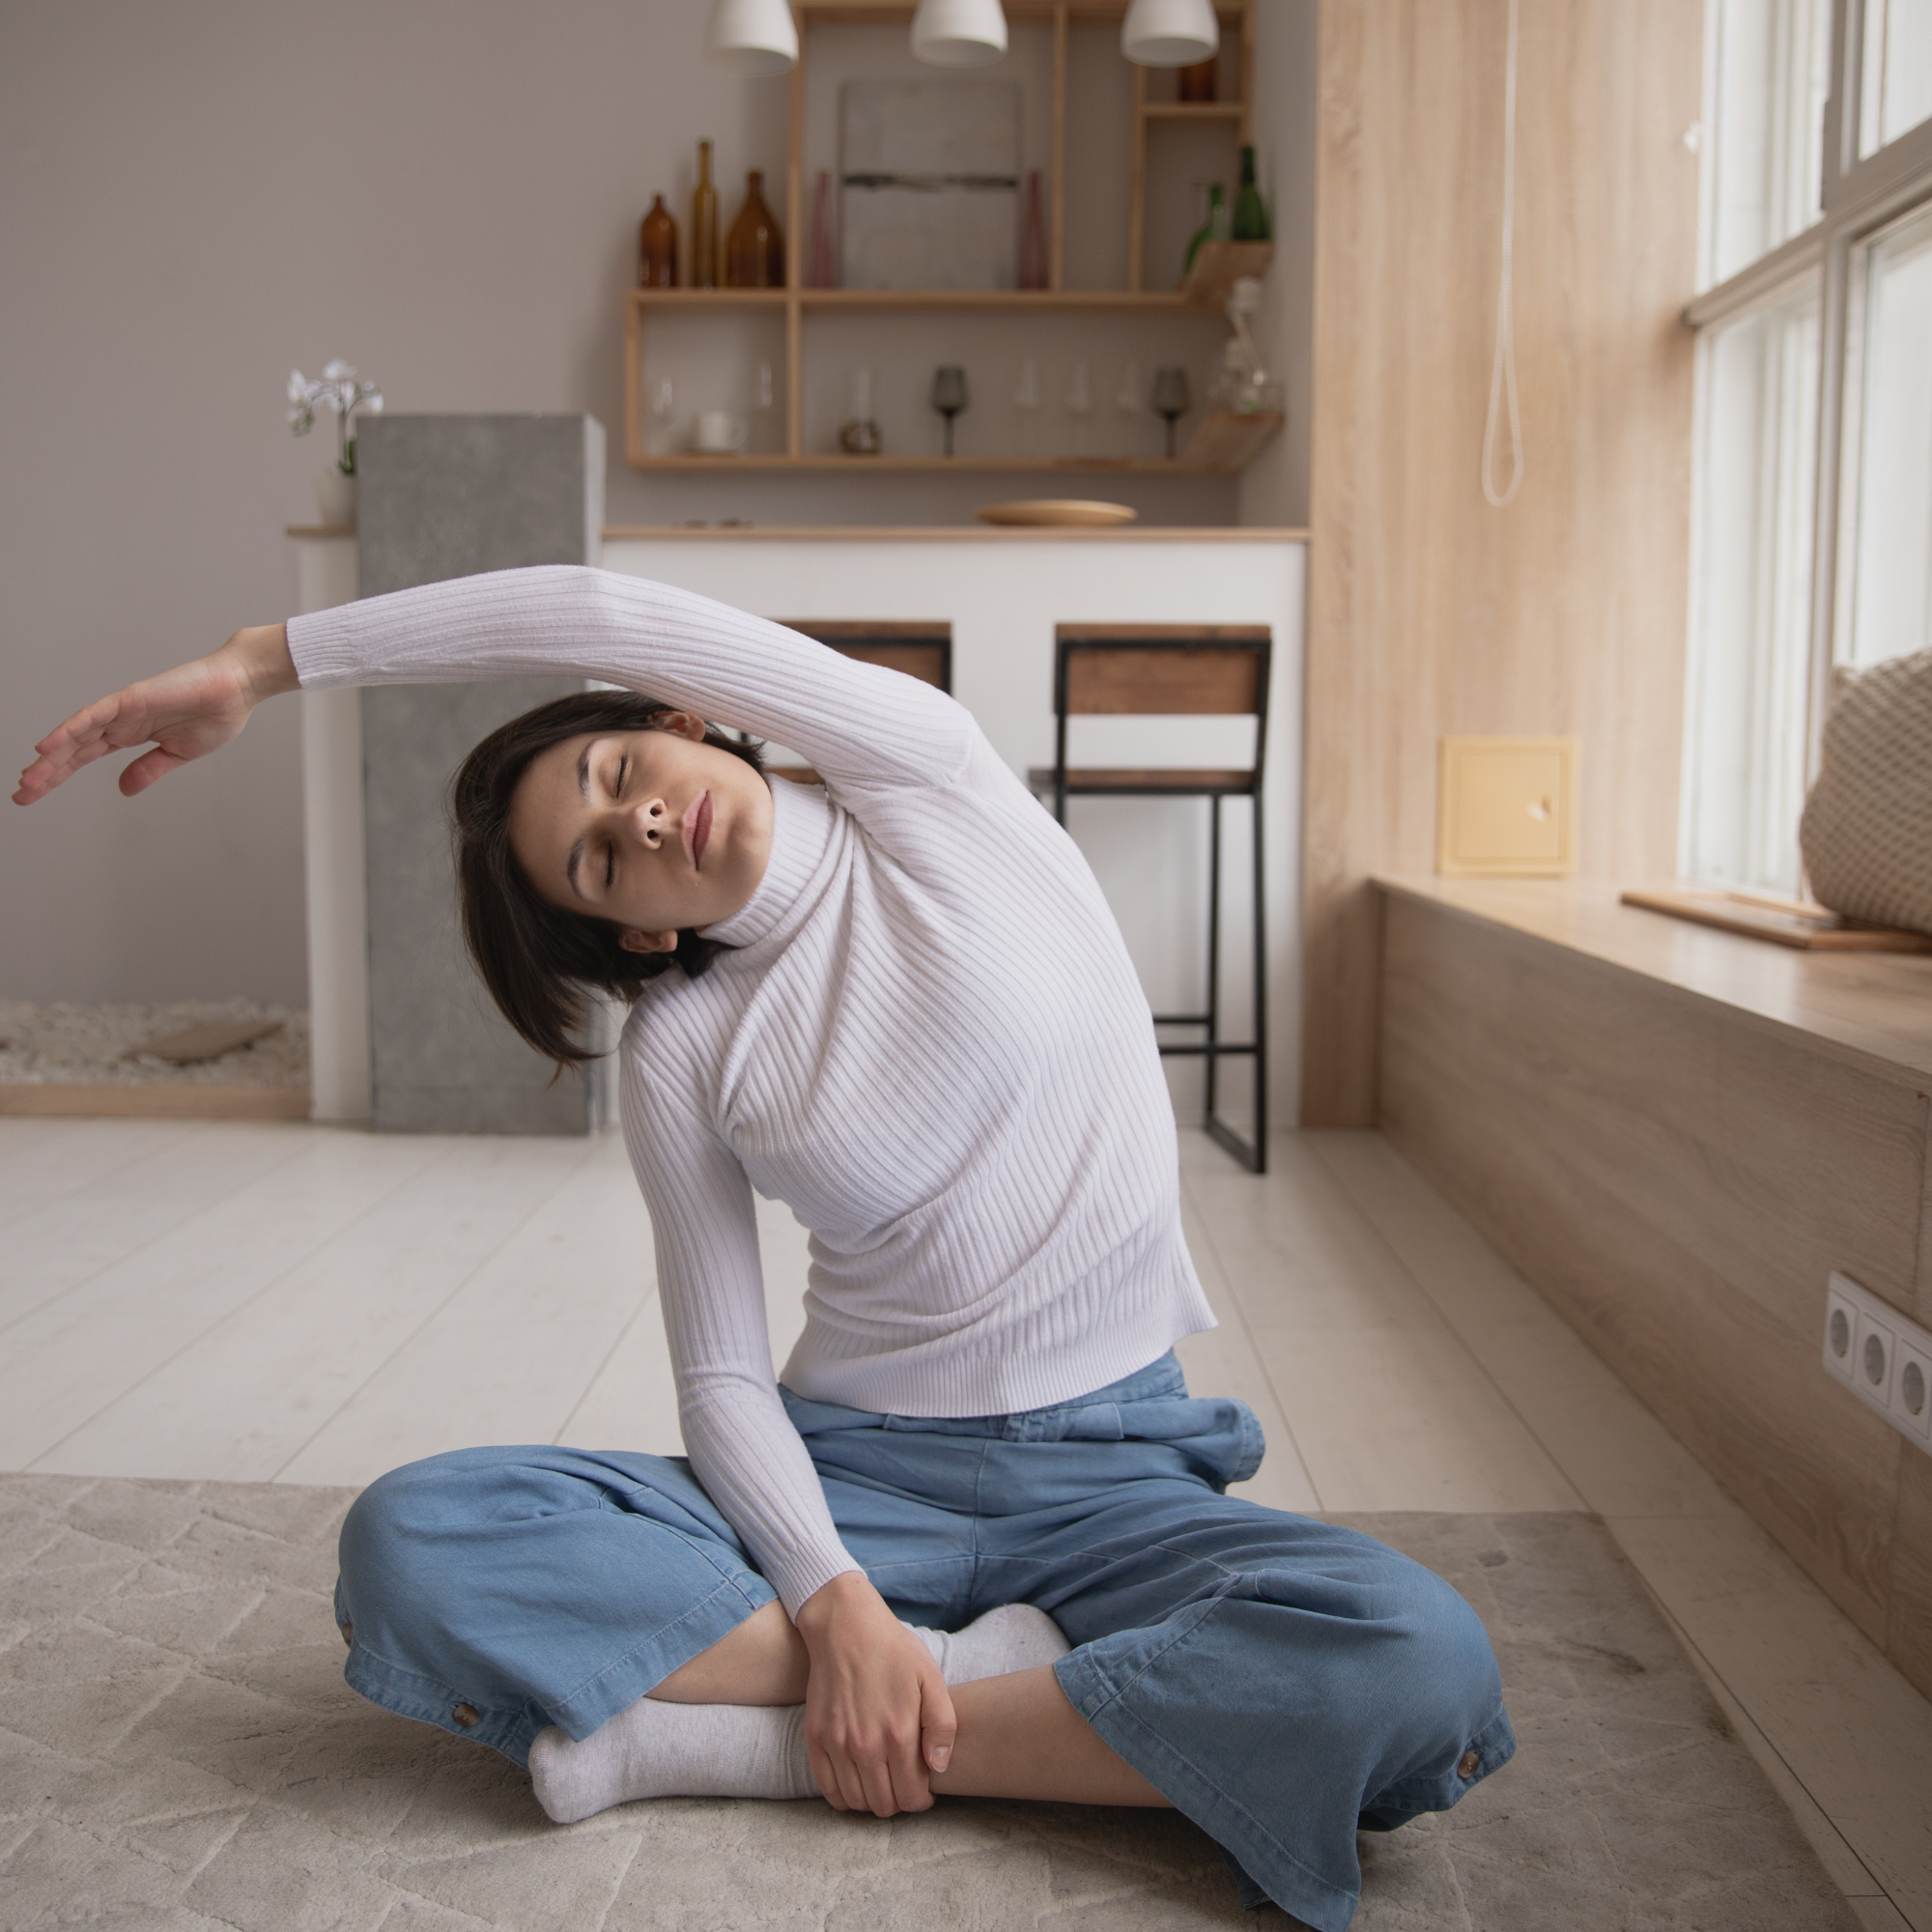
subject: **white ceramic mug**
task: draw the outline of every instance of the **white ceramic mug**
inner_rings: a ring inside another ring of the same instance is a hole
[[[723,410],[701,411],[696,418],[695,446],[697,452],[723,454],[739,452],[744,448],[748,438],[748,425],[744,419],[735,417]]]

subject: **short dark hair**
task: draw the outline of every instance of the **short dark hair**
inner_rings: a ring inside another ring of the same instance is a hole
[[[582,1042],[586,987],[634,1002],[646,983],[676,964],[692,979],[702,974],[723,945],[682,929],[673,952],[639,953],[622,949],[615,922],[553,906],[538,894],[513,851],[509,834],[510,810],[517,787],[536,756],[572,737],[652,728],[673,706],[628,691],[590,691],[554,699],[499,726],[469,753],[452,782],[449,796],[464,936],[472,960],[504,1018],[529,1045],[565,1067],[596,1058]],[[706,725],[704,742],[764,770],[760,746]]]

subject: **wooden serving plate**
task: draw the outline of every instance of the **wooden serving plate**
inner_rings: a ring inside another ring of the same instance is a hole
[[[1138,512],[1128,506],[1104,501],[1076,499],[1027,499],[980,506],[974,514],[980,521],[993,526],[1095,527],[1123,525],[1136,521]]]

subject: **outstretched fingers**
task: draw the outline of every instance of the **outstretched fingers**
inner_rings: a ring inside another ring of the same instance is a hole
[[[95,702],[74,714],[36,745],[37,759],[22,771],[14,800],[16,804],[29,805],[58,786],[79,769],[102,756],[140,742],[140,738],[129,738],[118,745],[109,734],[119,715],[119,694]]]

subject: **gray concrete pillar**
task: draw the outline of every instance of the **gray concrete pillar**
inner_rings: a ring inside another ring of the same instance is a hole
[[[361,693],[367,858],[373,1125],[379,1130],[412,1132],[584,1133],[601,1114],[603,1072],[559,1076],[503,1023],[467,957],[458,926],[445,799],[450,779],[470,748],[497,725],[538,703],[584,688],[581,678],[554,678],[372,688]],[[367,597],[471,574],[546,563],[595,563],[600,556],[606,438],[599,422],[582,415],[384,415],[362,420],[357,436],[359,594]]]

